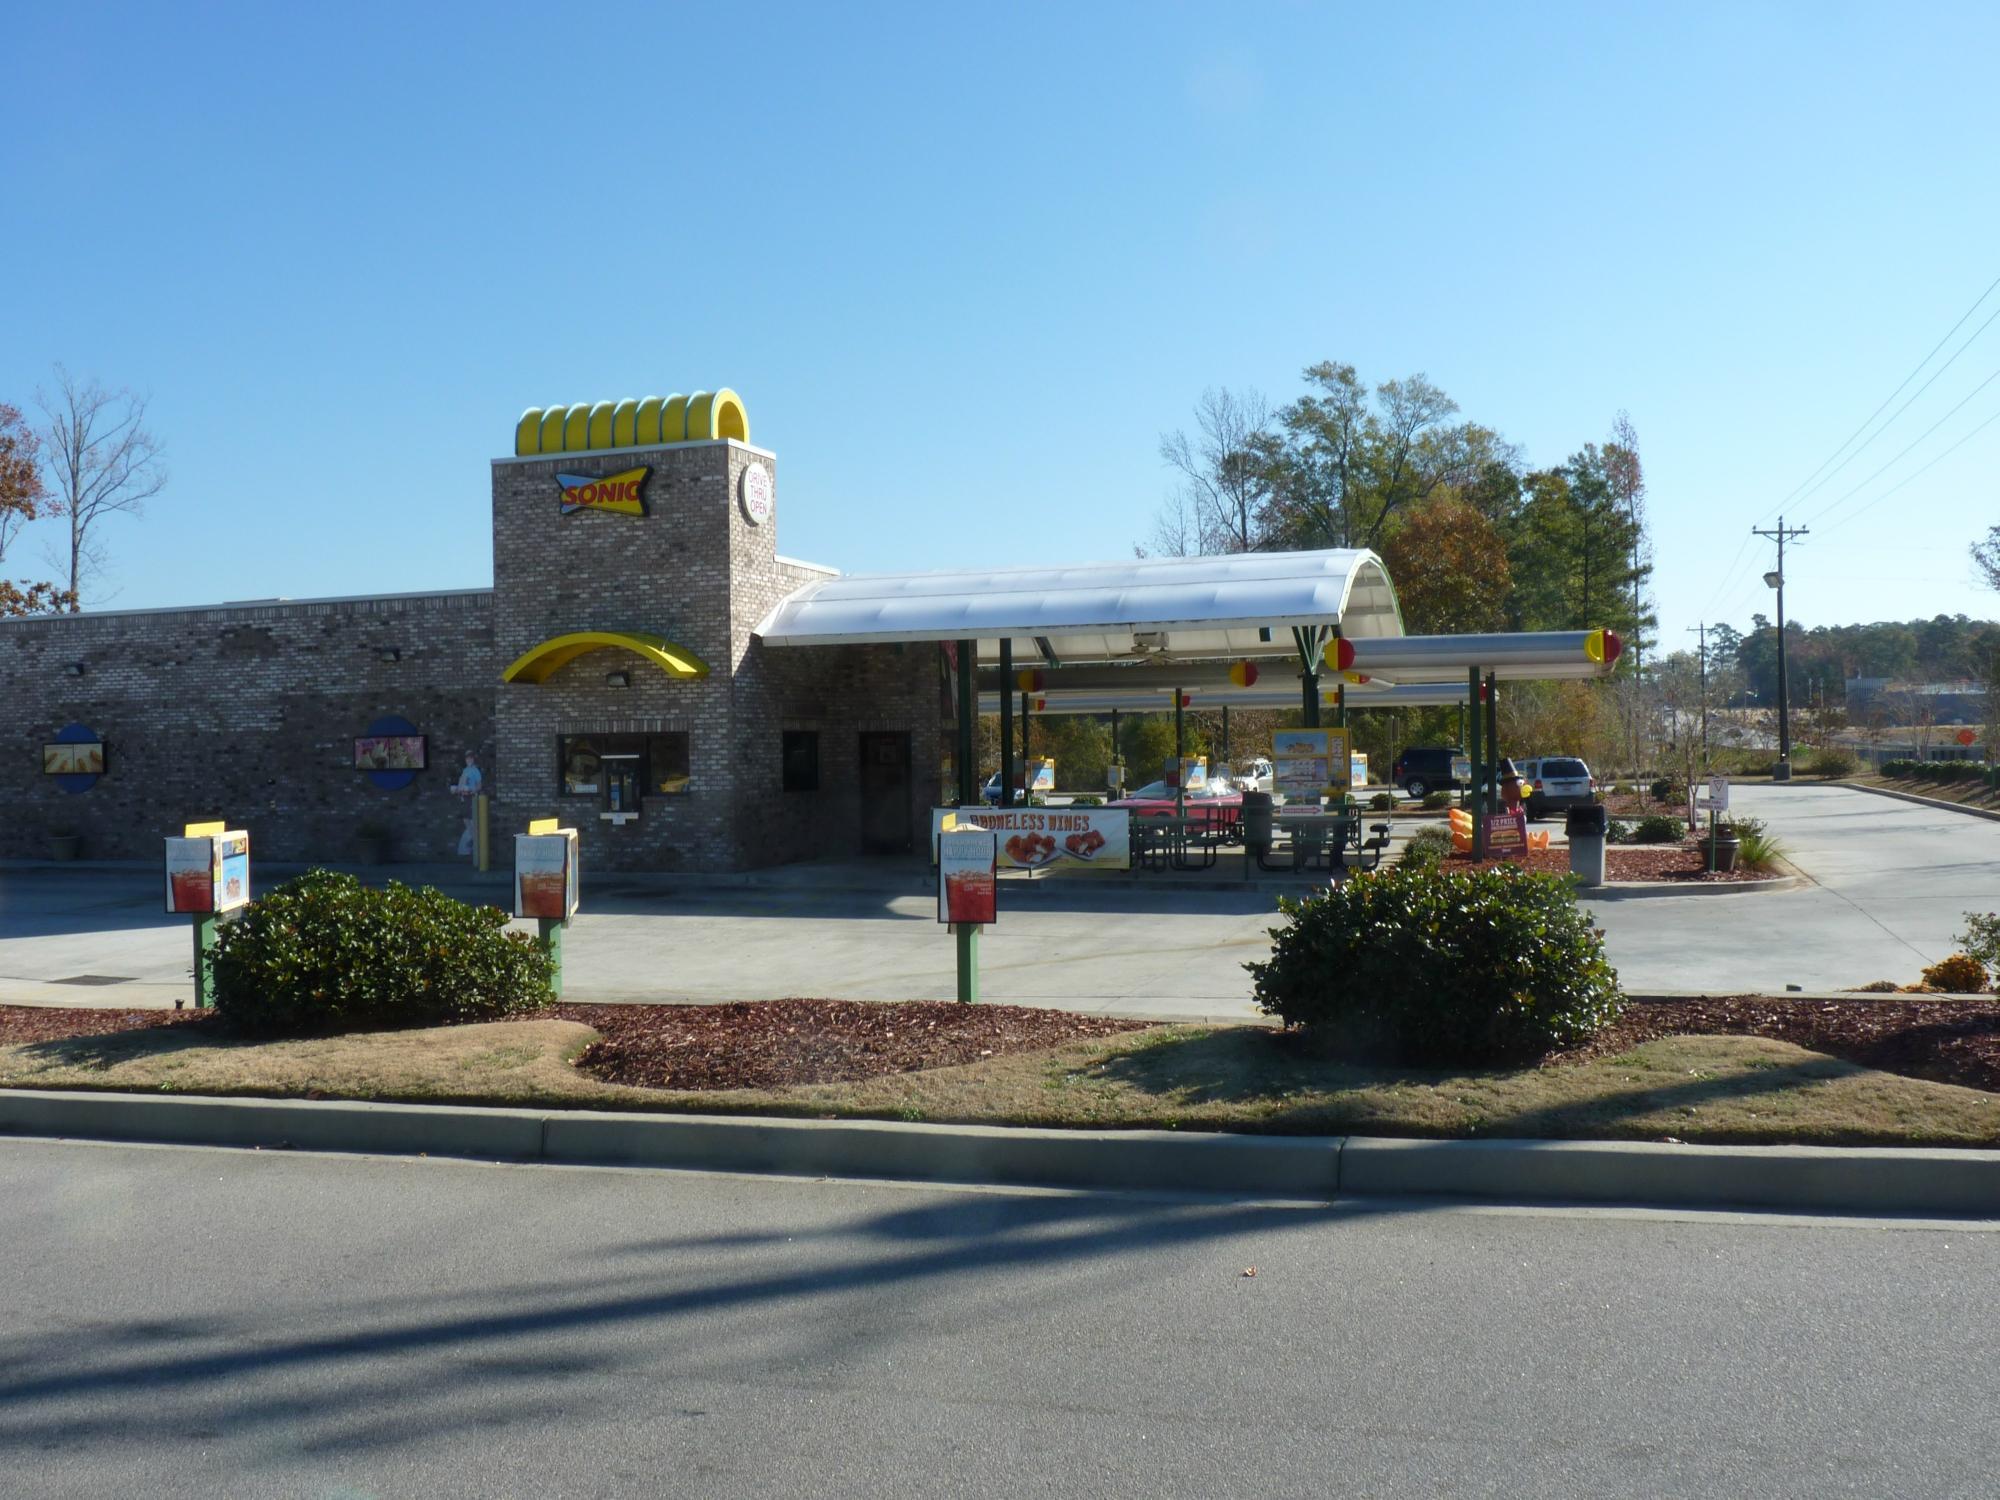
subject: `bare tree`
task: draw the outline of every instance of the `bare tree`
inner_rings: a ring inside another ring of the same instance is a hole
[[[1160,457],[1181,476],[1178,493],[1160,524],[1162,545],[1170,532],[1185,532],[1190,522],[1202,551],[1239,552],[1253,550],[1260,540],[1272,484],[1268,458],[1272,417],[1267,401],[1254,390],[1238,395],[1225,388],[1205,390],[1196,408],[1197,433],[1193,439],[1180,429],[1161,437]]]
[[[2000,526],[1990,527],[1986,538],[1971,545],[1970,554],[1985,584],[1990,588],[2000,591]]]
[[[51,554],[51,563],[67,567],[70,598],[80,598],[83,582],[100,570],[106,557],[99,524],[113,515],[142,514],[144,502],[162,490],[168,476],[160,461],[162,446],[144,426],[147,399],[124,389],[108,391],[94,379],[79,379],[57,364],[54,391],[37,391],[37,400],[47,420],[42,435],[53,492],[47,513],[68,520],[67,548]]]

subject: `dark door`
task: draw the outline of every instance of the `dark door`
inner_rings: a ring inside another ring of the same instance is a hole
[[[911,736],[906,732],[878,732],[861,732],[859,788],[862,849],[868,853],[907,853],[913,848],[911,797]]]

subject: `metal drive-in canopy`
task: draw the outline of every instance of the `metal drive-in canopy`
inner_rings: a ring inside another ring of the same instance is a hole
[[[1035,715],[1098,715],[1116,712],[1165,712],[1173,708],[1173,688],[1133,688],[1121,690],[1053,690],[1032,694]],[[1190,709],[1232,708],[1283,711],[1299,708],[1301,694],[1289,679],[1243,687],[1228,685],[1186,688],[1184,692]],[[1407,708],[1462,705],[1469,700],[1468,685],[1440,683],[1378,688],[1347,686],[1343,705],[1350,710]],[[1009,705],[1001,693],[990,689],[980,694],[979,712],[996,714]],[[1335,707],[1335,695],[1330,689],[1321,695],[1326,707]]]
[[[1337,627],[1346,635],[1373,638],[1402,635],[1401,616],[1388,575],[1377,555],[1362,549],[1137,560],[1063,567],[852,575],[808,583],[780,603],[756,630],[767,647],[975,640],[980,663],[1000,661],[1003,640],[1016,661],[1046,660],[1051,662],[1284,657],[1298,651],[1292,627]]]

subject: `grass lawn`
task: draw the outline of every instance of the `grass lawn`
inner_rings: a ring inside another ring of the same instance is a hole
[[[968,1064],[844,1083],[692,1093],[614,1086],[582,1074],[570,1064],[596,1033],[574,1020],[541,1019],[295,1041],[230,1043],[174,1026],[0,1047],[0,1086],[718,1113],[870,1118],[1011,1125],[1450,1137],[1548,1137],[1762,1143],[2000,1146],[2000,1095],[1872,1070],[1758,1036],[1669,1036],[1606,1059],[1512,1070],[1448,1072],[1355,1067],[1306,1056],[1263,1027],[1160,1027]]]

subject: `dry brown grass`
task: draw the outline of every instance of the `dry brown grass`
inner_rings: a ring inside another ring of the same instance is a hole
[[[170,1028],[0,1048],[0,1086],[359,1099],[891,1119],[1062,1127],[1220,1129],[1281,1133],[1574,1138],[1837,1144],[2000,1146],[2000,1095],[1872,1071],[1777,1041],[1746,1037],[1666,1037],[1591,1063],[1498,1071],[1439,1072],[1355,1067],[1299,1054],[1262,1027],[1161,1028],[967,1065],[842,1084],[692,1094],[611,1086],[578,1073],[569,1063],[594,1033],[573,1021],[537,1020],[295,1041],[219,1043]]]

